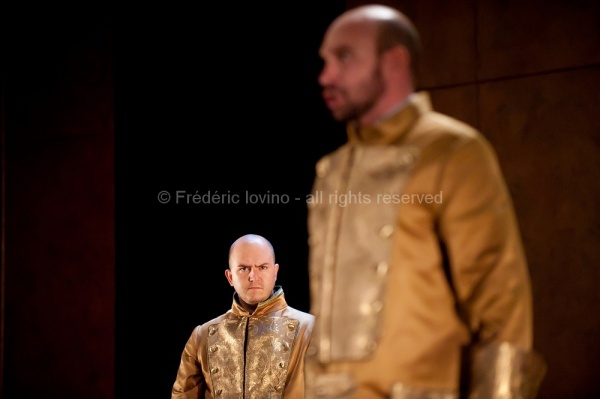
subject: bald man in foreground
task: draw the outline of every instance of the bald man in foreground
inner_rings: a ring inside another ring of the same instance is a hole
[[[224,272],[228,282],[235,290],[231,309],[224,314],[195,328],[186,344],[172,391],[172,399],[204,399],[208,398],[247,399],[304,399],[304,357],[311,335],[314,319],[312,315],[295,309],[287,305],[282,287],[275,285],[279,266],[275,261],[275,255],[271,243],[263,237],[255,234],[249,234],[241,237],[232,244],[229,255],[229,268]]]
[[[534,398],[546,366],[532,349],[533,325],[531,289],[528,268],[512,202],[494,151],[482,134],[472,127],[433,110],[427,92],[415,92],[415,74],[420,47],[419,36],[413,24],[397,10],[379,5],[369,5],[351,9],[333,21],[326,32],[319,52],[325,64],[318,79],[323,89],[323,98],[333,117],[347,126],[347,143],[318,161],[309,208],[311,311],[316,317],[312,342],[306,355],[307,398],[400,399],[489,399]]]

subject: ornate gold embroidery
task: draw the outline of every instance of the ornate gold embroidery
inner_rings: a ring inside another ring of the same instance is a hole
[[[283,317],[276,317],[254,318],[243,317],[238,319],[228,319],[219,324],[210,327],[208,342],[208,360],[213,386],[218,398],[231,399],[237,399],[244,397],[250,399],[276,399],[282,397],[288,372],[288,366],[300,321]],[[247,338],[245,360],[243,356],[246,336]],[[245,396],[241,396],[245,386]]]

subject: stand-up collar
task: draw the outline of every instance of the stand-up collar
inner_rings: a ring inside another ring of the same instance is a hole
[[[264,301],[259,303],[256,309],[251,313],[240,305],[237,293],[234,293],[233,297],[232,312],[239,316],[250,316],[257,317],[285,308],[287,305],[282,286],[275,286],[272,295]]]
[[[390,144],[399,141],[406,133],[422,113],[432,110],[429,94],[423,91],[411,95],[405,105],[395,112],[370,126],[359,126],[357,121],[347,123],[347,133],[349,142],[355,144],[379,145]]]

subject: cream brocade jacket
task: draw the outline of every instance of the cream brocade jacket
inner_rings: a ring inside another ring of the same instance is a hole
[[[308,201],[310,258],[311,312],[316,318],[312,342],[306,355],[307,398],[406,399],[446,399],[458,397],[465,346],[472,342],[477,349],[469,356],[470,398],[524,398],[534,396],[545,369],[532,351],[532,297],[527,265],[511,200],[493,149],[480,133],[462,122],[432,111],[427,92],[413,94],[406,107],[372,127],[358,131],[354,125],[348,124],[348,142],[318,162],[312,194]]]
[[[277,286],[273,294],[268,300],[261,302],[252,314],[240,306],[235,295],[232,307],[228,312],[194,329],[183,351],[176,379],[172,391],[171,399],[204,399],[208,398],[227,399],[304,399],[304,356],[309,343],[315,318],[310,314],[297,310],[287,305],[282,288]]]

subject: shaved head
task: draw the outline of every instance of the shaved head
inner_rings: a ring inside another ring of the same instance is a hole
[[[420,38],[418,32],[412,22],[402,13],[394,8],[382,5],[372,4],[357,7],[349,10],[342,14],[331,24],[331,28],[339,24],[356,24],[371,25],[376,31],[376,47],[379,54],[380,54],[398,45],[404,46],[409,52],[411,59],[411,69],[413,73],[413,78],[415,77],[421,50]]]
[[[275,258],[274,249],[271,243],[265,238],[259,235],[255,234],[247,234],[242,236],[232,243],[229,253],[230,268],[231,264],[232,256],[237,248],[238,247],[251,245],[263,248],[263,252],[266,251],[270,254],[271,263],[275,264]]]

